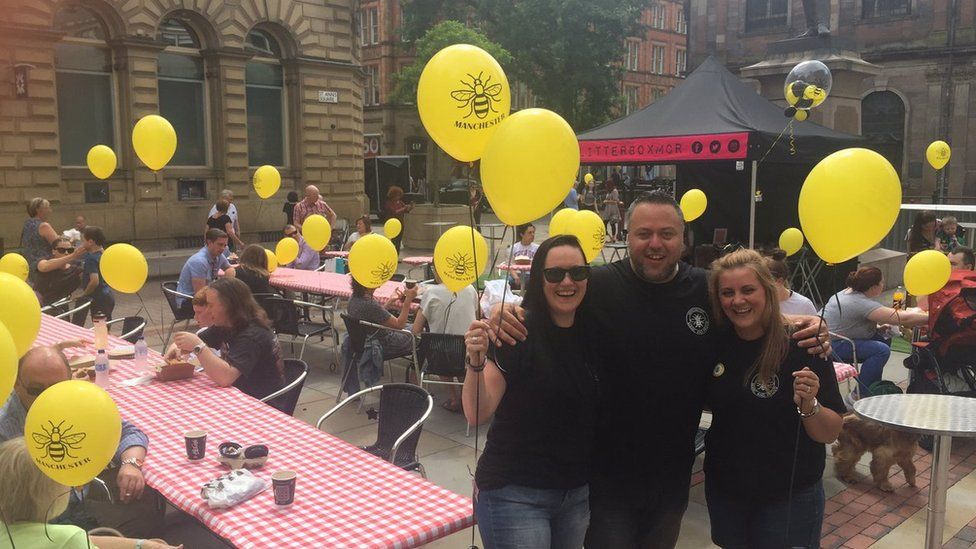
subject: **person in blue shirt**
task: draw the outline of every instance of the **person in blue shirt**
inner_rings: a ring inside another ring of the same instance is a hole
[[[575,187],[571,188],[567,196],[564,200],[564,206],[571,209],[578,210],[579,206],[578,202],[579,198],[578,193]]]
[[[188,258],[181,271],[176,291],[185,295],[192,296],[217,278],[222,269],[224,276],[234,277],[236,273],[223,253],[228,244],[228,235],[220,229],[211,228],[205,234],[205,246],[189,258]],[[188,298],[176,297],[177,305],[188,314],[192,314],[192,300]]]
[[[100,476],[109,488],[116,503],[101,501],[89,496],[101,495],[97,491],[80,498],[74,496],[71,508],[80,507],[79,512],[69,512],[61,522],[68,522],[86,515],[96,520],[98,525],[114,528],[130,536],[152,538],[162,535],[162,516],[158,511],[158,493],[146,487],[142,469],[149,444],[147,435],[130,422],[123,421],[119,444],[109,468]],[[14,390],[0,409],[0,442],[23,436],[27,413],[38,396],[49,387],[72,378],[67,359],[61,350],[62,346],[42,346],[31,349],[19,360]]]
[[[100,274],[100,262],[106,241],[106,237],[101,229],[95,226],[87,226],[82,233],[82,245],[87,251],[83,261],[83,269],[81,286],[83,293],[75,305],[80,305],[91,301],[91,306],[73,314],[72,323],[83,327],[90,310],[92,317],[103,316],[110,321],[115,304],[114,295],[111,289]]]

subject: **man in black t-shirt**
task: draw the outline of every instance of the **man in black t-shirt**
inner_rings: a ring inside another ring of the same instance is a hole
[[[601,400],[590,490],[590,525],[585,545],[587,549],[674,548],[687,504],[694,453],[694,436],[700,419],[705,381],[715,362],[718,331],[711,320],[706,273],[679,261],[683,248],[684,221],[679,207],[671,196],[661,191],[637,196],[627,213],[629,258],[592,270],[587,293],[577,317],[600,367]],[[505,312],[501,339],[510,341],[526,331],[514,314]],[[803,347],[818,345],[816,320],[808,319],[805,328],[795,333]]]

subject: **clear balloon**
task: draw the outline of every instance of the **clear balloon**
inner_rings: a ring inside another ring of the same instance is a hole
[[[792,107],[799,110],[807,110],[819,106],[829,95],[832,85],[832,75],[828,67],[822,62],[815,60],[808,60],[796,65],[787,76],[784,87],[784,95],[788,104]]]
[[[139,120],[134,127],[132,135],[132,141],[135,152],[142,162],[153,171],[157,171],[166,166],[176,152],[177,144],[177,136],[174,128],[166,119],[158,115],[147,115]]]
[[[901,207],[902,190],[897,172],[883,156],[871,150],[859,148],[849,148],[834,153],[821,160],[808,175],[801,189],[798,207],[799,217],[804,236],[818,256],[828,263],[840,263],[851,259],[873,247],[886,236],[895,222]]]
[[[419,79],[417,91],[417,106],[423,125],[434,141],[452,157],[460,161],[469,162],[481,158],[488,141],[501,123],[510,113],[511,100],[509,83],[502,68],[492,56],[480,48],[466,44],[457,44],[442,49],[428,61]]]
[[[98,179],[105,179],[111,176],[114,172],[117,166],[117,159],[113,150],[107,146],[103,145],[95,145],[89,151],[86,158],[87,165],[91,173]]]
[[[142,288],[148,276],[148,264],[142,252],[132,245],[124,243],[118,243],[110,246],[104,251],[99,265],[99,269],[107,284],[113,289],[122,293],[135,294]]]
[[[579,168],[580,152],[578,141],[570,125],[556,113],[543,109],[533,108],[519,111],[503,122],[488,144],[481,160],[481,173],[485,194],[497,217],[506,225],[515,226],[537,220],[562,203],[569,192]]]

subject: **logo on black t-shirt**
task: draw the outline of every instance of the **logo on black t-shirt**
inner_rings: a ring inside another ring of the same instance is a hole
[[[750,389],[754,395],[762,399],[770,398],[778,392],[780,382],[779,381],[779,377],[775,375],[767,382],[760,380],[757,372],[750,382]]]
[[[686,322],[690,330],[697,335],[705,335],[707,332],[710,324],[708,315],[701,307],[692,307],[686,314]]]
[[[713,377],[717,378],[722,376],[725,372],[725,368],[724,364],[720,363],[717,363],[713,370]]]

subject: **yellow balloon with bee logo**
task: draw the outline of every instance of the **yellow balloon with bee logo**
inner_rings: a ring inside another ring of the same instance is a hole
[[[566,234],[575,235],[584,251],[585,258],[588,263],[593,261],[602,250],[606,239],[606,230],[604,222],[598,214],[589,210],[580,210],[569,220],[564,230]]]
[[[61,484],[74,487],[85,485],[102,472],[112,459],[119,445],[121,433],[121,418],[115,403],[105,390],[90,382],[78,380],[67,380],[56,384],[43,391],[28,410],[24,427],[25,442],[32,460],[44,474]]]
[[[348,259],[350,272],[353,278],[361,285],[368,288],[377,288],[387,281],[396,273],[398,262],[398,255],[395,247],[389,239],[376,233],[370,233],[357,240],[350,250]]]
[[[453,227],[444,233],[437,241],[434,251],[434,266],[444,285],[452,292],[456,292],[476,282],[481,273],[485,270],[488,260],[488,246],[483,236],[477,231],[468,226],[461,225]]]
[[[488,141],[500,123],[509,116],[511,104],[510,85],[499,63],[487,52],[475,46],[466,44],[456,44],[442,49],[427,62],[418,82],[417,95],[417,106],[422,123],[434,141],[453,158],[464,163],[480,159]]]

